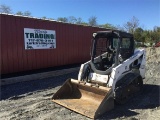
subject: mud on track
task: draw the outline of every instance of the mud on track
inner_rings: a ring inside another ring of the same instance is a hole
[[[58,105],[52,102],[51,99],[52,95],[58,90],[65,80],[69,78],[73,78],[77,79],[78,70],[75,72],[45,79],[25,82],[2,86],[1,87],[0,116],[0,120],[24,120],[28,119],[39,120],[63,120],[61,119],[68,120],[91,120],[86,117]],[[138,119],[151,120],[160,120],[160,53],[160,49],[147,48],[146,80],[145,78],[144,83],[143,93],[130,100],[127,104],[123,105],[116,105],[114,109],[98,118],[101,119],[130,119],[134,120]]]

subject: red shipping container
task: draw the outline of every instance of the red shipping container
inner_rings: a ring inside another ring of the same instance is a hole
[[[104,28],[100,28],[88,26],[78,25],[68,23],[64,23],[55,21],[38,19],[39,18],[34,18],[19,16],[3,14],[0,14],[0,27],[1,25],[0,34],[0,38],[1,52],[0,50],[1,55],[0,60],[1,74],[4,74],[20,72],[25,71],[38,69],[58,66],[72,64],[80,63],[88,61],[90,58],[90,50],[92,35],[93,32],[105,30]],[[54,30],[56,35],[56,48],[54,49],[33,49],[27,50],[25,49],[24,36],[24,28],[38,29],[49,30]]]

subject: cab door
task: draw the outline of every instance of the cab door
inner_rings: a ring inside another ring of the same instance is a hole
[[[123,60],[123,61],[127,59],[133,55],[134,53],[134,42],[133,38],[121,38],[120,51],[121,56]]]

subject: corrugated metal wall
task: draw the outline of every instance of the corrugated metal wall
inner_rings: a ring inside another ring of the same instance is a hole
[[[103,30],[105,29],[87,26],[77,25],[58,22],[54,21],[44,20],[32,18],[16,16],[10,15],[0,14],[1,26],[1,32],[0,30],[1,36],[0,35],[1,45],[1,58],[0,56],[1,64],[1,73],[3,74],[12,73],[31,70],[36,69],[45,68],[63,65],[72,64],[83,62],[84,62],[90,59],[90,48],[92,36],[92,33],[99,30]],[[56,49],[35,49],[25,50],[24,43],[24,28],[42,29],[51,30],[55,30],[56,32]]]

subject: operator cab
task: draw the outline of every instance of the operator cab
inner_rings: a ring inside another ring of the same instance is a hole
[[[110,30],[106,31],[102,31],[95,33],[93,33],[93,37],[91,55],[91,67],[94,72],[101,74],[109,74],[111,71],[111,69],[119,64],[133,55],[134,51],[134,44],[133,35],[132,35],[128,33],[116,30]]]

